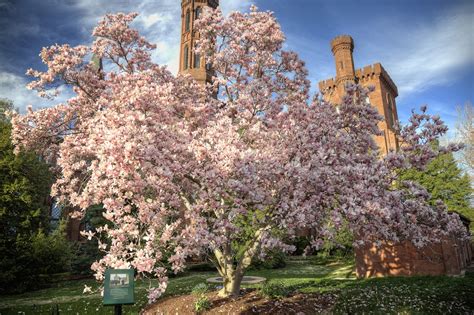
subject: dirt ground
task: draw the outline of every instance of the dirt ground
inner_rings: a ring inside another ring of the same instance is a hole
[[[323,295],[319,294],[303,294],[299,293],[285,298],[277,299],[270,299],[261,297],[254,288],[242,292],[241,296],[235,299],[217,297],[217,292],[208,293],[207,295],[212,304],[211,309],[200,314],[261,314],[284,315],[294,315],[325,314],[329,313],[335,302],[335,296],[328,294]],[[153,315],[170,314],[174,315],[191,314],[196,314],[194,310],[194,304],[196,297],[192,295],[184,295],[165,298],[143,310],[142,315]]]

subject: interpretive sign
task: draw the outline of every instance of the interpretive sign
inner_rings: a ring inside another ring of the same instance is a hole
[[[107,269],[105,272],[105,278],[104,289],[103,304],[106,305],[129,304],[134,304],[134,269]]]

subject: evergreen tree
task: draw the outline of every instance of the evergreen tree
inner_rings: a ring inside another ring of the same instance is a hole
[[[0,98],[0,121],[6,122],[7,120],[8,122],[8,118],[6,114],[7,111],[17,111],[14,106],[12,101],[8,99],[2,98]]]
[[[3,114],[7,110],[15,110],[11,101],[0,100],[0,294],[4,293],[19,292],[29,289],[33,289],[42,285],[42,274],[48,274],[55,273],[68,268],[69,262],[69,245],[64,236],[64,224],[56,231],[49,233],[49,208],[48,199],[53,178],[46,163],[40,160],[38,156],[32,153],[25,152],[15,155],[11,141],[11,125],[7,116]]]
[[[437,200],[442,200],[447,206],[449,211],[455,211],[465,216],[474,221],[474,210],[470,203],[472,192],[469,176],[461,171],[456,162],[452,153],[447,153],[437,157],[429,163],[423,171],[420,171],[412,169],[406,172],[402,175],[402,179],[414,181],[424,186],[431,195],[430,202],[433,206]],[[472,224],[470,229],[473,230]]]
[[[3,240],[7,239],[10,240],[19,237],[27,236],[41,228],[48,230],[49,214],[49,208],[47,202],[52,181],[52,177],[48,169],[48,166],[35,155],[31,153],[21,153],[16,156],[13,152],[13,146],[10,139],[11,127],[9,123],[5,121],[0,121],[0,231]]]

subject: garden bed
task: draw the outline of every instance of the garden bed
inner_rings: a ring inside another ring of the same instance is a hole
[[[305,294],[299,293],[280,299],[270,299],[261,296],[256,289],[244,289],[241,296],[235,299],[229,298],[222,298],[217,296],[217,292],[211,292],[206,294],[211,303],[209,310],[201,314],[268,314],[277,315],[329,313],[334,305],[336,298],[334,294],[327,293],[325,294]],[[196,297],[190,294],[166,298],[144,309],[142,315],[169,314],[194,314],[194,305]]]

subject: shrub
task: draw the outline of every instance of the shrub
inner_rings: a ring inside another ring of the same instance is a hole
[[[204,271],[217,271],[216,267],[212,264],[208,262],[200,262],[202,263],[198,263],[188,264],[186,270],[189,271],[195,271],[199,272]]]
[[[258,269],[275,269],[282,268],[286,266],[286,259],[287,255],[283,252],[279,250],[273,250],[268,252],[263,261],[257,258],[255,258],[252,262],[251,268]]]
[[[10,246],[6,247],[0,256],[0,294],[19,293],[33,290],[49,286],[54,280],[53,274],[63,273],[70,270],[72,253],[70,245],[66,239],[65,234],[65,222],[61,222],[59,228],[50,234],[46,234],[41,230],[29,237],[18,237],[15,243]]]
[[[318,253],[318,256],[325,258],[332,256],[339,257],[345,257],[352,254],[353,247],[352,246],[354,238],[351,232],[347,226],[346,226],[341,229],[337,231],[335,236],[334,241],[326,240],[325,241],[322,248]]]
[[[92,263],[100,259],[103,255],[98,249],[97,240],[94,239],[93,241],[77,242],[72,245],[73,251],[73,257],[71,265],[71,272],[75,275],[92,275],[91,267]]]
[[[271,281],[264,283],[260,288],[259,293],[263,296],[269,298],[279,298],[288,296],[291,293],[291,289],[285,286],[284,283],[277,281]]]
[[[307,247],[310,246],[310,242],[308,237],[303,236],[299,236],[294,239],[293,244],[294,245],[296,249],[295,250],[292,254],[295,255],[300,256],[304,254]]]
[[[195,311],[198,313],[202,312],[211,308],[211,303],[208,298],[205,294],[208,290],[209,288],[207,284],[205,283],[200,283],[193,287],[192,291],[192,295],[198,297],[194,305]]]
[[[209,288],[207,284],[205,283],[200,283],[195,286],[194,286],[192,290],[192,294],[196,296],[201,296],[205,294],[207,292]]]
[[[202,296],[198,298],[194,305],[195,309],[196,312],[199,313],[204,311],[210,309],[212,305],[210,301],[207,296],[203,295]]]
[[[33,236],[31,243],[32,247],[32,260],[37,266],[39,274],[51,274],[70,271],[71,267],[72,252],[70,243],[67,240],[65,235],[66,225],[66,221],[61,221],[59,227],[47,236],[41,229],[37,234]]]

